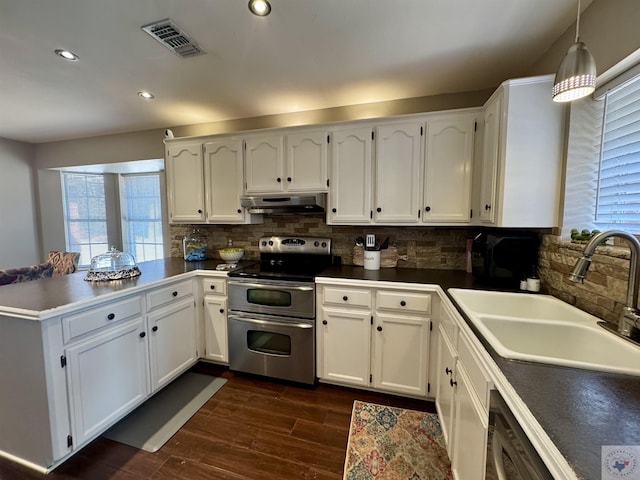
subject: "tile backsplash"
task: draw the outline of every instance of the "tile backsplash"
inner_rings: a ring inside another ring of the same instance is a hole
[[[577,260],[582,256],[585,245],[573,243],[562,239],[555,235],[543,235],[540,250],[539,269],[543,292],[550,294],[599,318],[607,320],[617,324],[619,316],[626,301],[627,286],[630,252],[624,245],[618,246],[602,246],[598,248],[592,258],[592,263],[583,284],[571,282],[568,278]]]
[[[182,257],[182,239],[197,227],[207,244],[210,258],[220,258],[216,250],[226,247],[230,238],[234,246],[245,247],[245,259],[259,259],[258,242],[260,237],[275,235],[291,235],[328,237],[332,239],[332,255],[341,257],[342,264],[352,264],[352,252],[356,235],[363,237],[368,233],[373,233],[381,241],[388,236],[390,244],[397,246],[399,255],[408,255],[408,261],[399,260],[397,267],[402,268],[427,268],[464,270],[466,263],[466,241],[475,235],[476,230],[470,227],[391,227],[369,226],[330,226],[325,224],[323,215],[294,215],[290,216],[265,216],[263,224],[247,225],[170,225],[171,249],[171,256]]]

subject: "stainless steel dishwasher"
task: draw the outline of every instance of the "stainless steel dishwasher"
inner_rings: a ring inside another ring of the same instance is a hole
[[[497,390],[492,390],[490,394],[490,413],[485,480],[553,480],[553,477],[531,443]]]

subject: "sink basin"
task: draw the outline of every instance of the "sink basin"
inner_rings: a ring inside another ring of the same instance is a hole
[[[449,289],[450,294],[497,354],[505,358],[617,373],[640,375],[640,347],[609,332],[597,325],[599,319],[552,296],[463,289]]]

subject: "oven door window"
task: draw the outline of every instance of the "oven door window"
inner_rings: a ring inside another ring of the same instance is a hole
[[[282,356],[291,356],[291,340],[290,336],[273,332],[253,330],[247,330],[247,345],[249,350],[261,353]]]
[[[292,303],[292,297],[291,292],[284,290],[261,289],[257,288],[258,289],[248,289],[246,292],[246,297],[249,304],[278,307],[290,307]]]

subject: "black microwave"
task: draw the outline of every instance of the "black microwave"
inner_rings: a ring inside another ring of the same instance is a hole
[[[536,233],[526,232],[512,232],[488,233],[484,232],[479,234],[474,238],[472,246],[472,272],[475,277],[491,284],[502,285],[517,288],[520,280],[528,275],[537,266],[538,260],[539,238]]]

